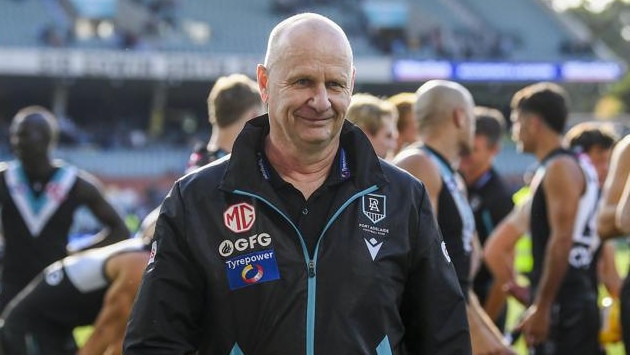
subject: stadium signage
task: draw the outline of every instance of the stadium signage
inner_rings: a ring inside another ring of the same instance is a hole
[[[109,50],[20,49],[0,49],[0,75],[19,75],[61,77],[67,78],[82,77],[122,79],[169,80],[205,81],[213,80],[222,75],[235,72],[253,72],[260,59],[246,56],[213,56],[194,53],[187,54],[175,53],[141,52],[128,52]]]
[[[181,53],[138,51],[63,49],[41,48],[0,48],[0,75],[43,76],[65,78],[96,78],[120,80],[197,81],[215,81],[219,76],[237,72],[247,73],[253,76],[256,66],[263,59],[252,55],[214,55],[206,53]],[[436,60],[395,59],[387,57],[360,57],[354,62],[357,69],[357,82],[380,83],[403,82],[417,82],[432,79],[446,79],[460,81],[515,82],[534,81],[595,82],[609,82],[618,80],[623,76],[625,68],[621,63],[613,61],[521,62],[481,62],[477,61],[463,62]]]
[[[405,59],[394,61],[392,65],[393,81],[401,82],[434,79],[446,79],[465,82],[475,81],[498,82],[556,81],[573,82],[579,81],[584,82],[607,82],[619,80],[624,73],[624,68],[620,63],[612,61],[581,61],[553,62],[461,62],[439,61],[426,61]]]

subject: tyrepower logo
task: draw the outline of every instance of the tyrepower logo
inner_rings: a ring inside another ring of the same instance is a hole
[[[230,206],[224,213],[224,223],[227,228],[236,233],[241,233],[250,230],[256,218],[255,213],[254,207],[247,203],[240,203]]]

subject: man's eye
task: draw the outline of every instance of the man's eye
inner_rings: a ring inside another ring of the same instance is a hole
[[[311,82],[307,79],[297,79],[295,83],[300,86],[305,86],[309,84]]]
[[[338,82],[329,82],[328,85],[329,87],[334,88],[342,88],[345,86]]]

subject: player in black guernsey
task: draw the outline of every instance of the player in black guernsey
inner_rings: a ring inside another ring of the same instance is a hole
[[[609,124],[593,121],[586,121],[571,127],[564,136],[563,145],[567,147],[581,158],[592,164],[597,174],[600,192],[609,170],[611,155],[613,147],[619,138],[613,128]],[[593,286],[597,288],[600,283],[604,285],[609,295],[615,299],[619,298],[622,281],[616,267],[614,242],[602,242],[596,252],[595,258],[597,262],[591,264],[591,276],[593,280]]]
[[[196,144],[187,164],[186,171],[188,172],[225,156],[231,152],[234,141],[246,122],[250,119],[263,113],[262,103],[256,82],[242,74],[234,74],[222,77],[217,80],[209,94],[207,101],[209,122],[212,128],[210,140],[205,144]]]
[[[474,353],[511,354],[510,350],[502,341],[500,333],[481,307],[471,287],[471,277],[477,267],[472,263],[478,259],[475,255],[475,228],[474,217],[467,199],[463,180],[454,168],[462,155],[471,151],[475,130],[474,101],[469,91],[459,84],[450,81],[432,80],[421,86],[416,93],[415,115],[419,123],[418,142],[405,149],[394,158],[394,164],[406,170],[425,184],[448,252],[453,263],[464,295],[468,297],[467,313],[470,326],[471,338]]]
[[[73,336],[73,330],[80,326],[94,325],[94,329],[84,346],[79,350],[78,355],[109,354],[121,353],[122,339],[133,300],[150,256],[150,243],[155,226],[156,209],[148,215],[136,237],[118,242],[104,247],[87,250],[71,255],[53,263],[33,279],[8,305],[0,318],[0,355],[48,355],[77,354],[77,348]]]
[[[468,197],[474,215],[476,228],[480,243],[484,246],[487,239],[495,227],[511,210],[514,205],[509,187],[493,166],[494,159],[501,149],[500,140],[505,130],[505,119],[499,110],[484,107],[475,107],[476,129],[472,152],[468,155],[463,157],[460,166],[460,171],[466,182]],[[473,288],[485,310],[499,328],[503,331],[507,309],[505,302],[506,297],[501,285],[494,285],[492,275],[483,262],[473,280]]]
[[[96,178],[85,172],[63,162],[50,160],[50,154],[58,136],[58,126],[54,116],[42,107],[32,106],[20,110],[15,116],[10,127],[10,140],[12,150],[17,159],[12,161],[2,163],[0,167],[0,199],[2,228],[5,244],[4,262],[2,274],[2,290],[0,294],[0,310],[38,273],[51,263],[67,255],[68,232],[73,222],[73,215],[79,207],[86,206],[105,228],[96,235],[94,246],[102,246],[128,237],[129,233],[123,221],[101,192],[100,185]]]
[[[512,101],[513,137],[520,151],[534,154],[540,163],[531,183],[533,196],[530,214],[530,230],[532,241],[533,268],[530,279],[532,303],[518,327],[522,330],[526,341],[536,354],[598,354],[602,352],[598,339],[600,321],[596,294],[589,271],[598,242],[595,223],[598,195],[598,179],[593,167],[561,147],[562,135],[568,116],[566,92],[558,85],[549,83],[540,83],[526,87],[515,94]]]

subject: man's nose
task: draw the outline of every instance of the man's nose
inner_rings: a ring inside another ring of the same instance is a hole
[[[312,96],[309,102],[315,110],[319,112],[323,112],[329,109],[331,105],[327,89],[325,84],[316,85],[313,89]]]

